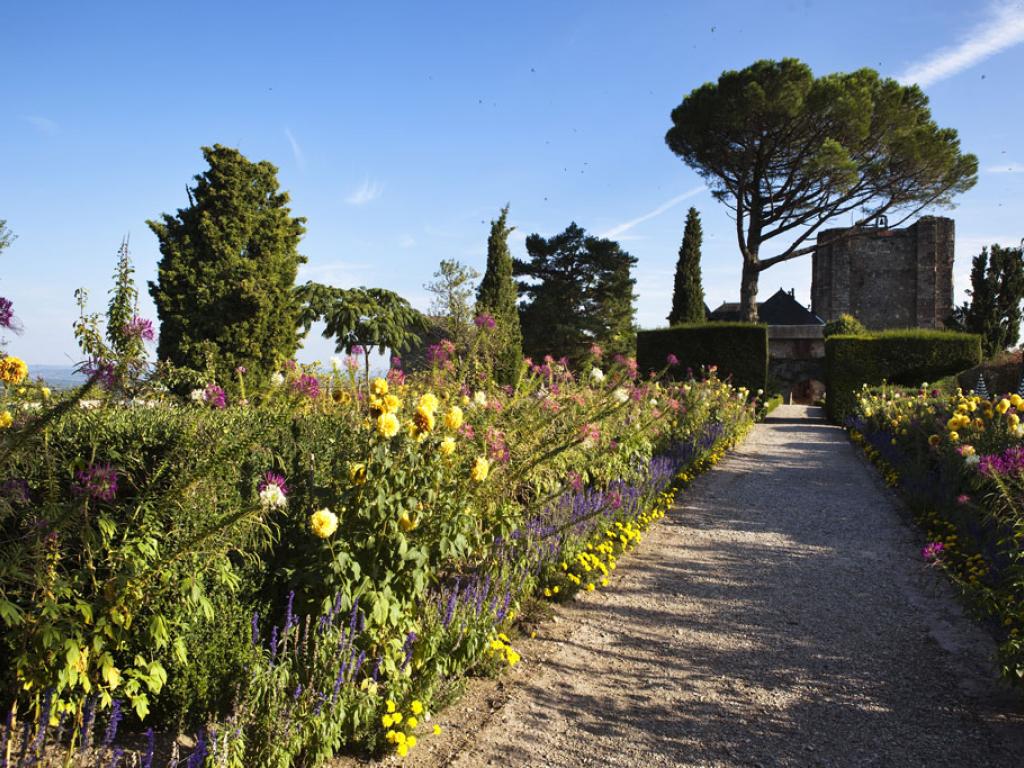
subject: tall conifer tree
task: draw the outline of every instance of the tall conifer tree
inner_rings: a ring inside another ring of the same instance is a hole
[[[148,284],[161,324],[157,357],[185,368],[205,373],[212,360],[214,372],[222,386],[232,383],[237,366],[245,366],[251,380],[259,382],[267,377],[282,360],[293,356],[299,343],[298,325],[300,306],[295,287],[298,266],[307,260],[296,251],[306,219],[291,216],[288,194],[279,190],[275,166],[265,161],[252,163],[237,150],[218,145],[201,149],[210,168],[195,178],[196,185],[188,190],[189,206],[146,223],[158,237],[162,256],[158,266],[158,280]]]
[[[696,208],[692,207],[688,211],[682,243],[679,251],[675,276],[672,306],[668,319],[670,325],[686,323],[702,322],[706,320],[704,295],[702,283],[700,262],[701,258],[702,230],[699,214]]]
[[[508,237],[514,228],[507,225],[509,206],[505,205],[497,220],[492,221],[488,242],[487,262],[486,269],[478,290],[476,308],[478,313],[487,313],[494,317],[501,344],[495,363],[495,378],[502,383],[512,383],[521,364],[523,352],[523,339],[517,303],[517,291],[513,276],[513,262],[508,246]]]

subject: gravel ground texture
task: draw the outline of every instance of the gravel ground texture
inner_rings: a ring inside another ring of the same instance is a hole
[[[996,681],[991,638],[965,616],[945,579],[921,560],[919,533],[907,525],[900,503],[849,444],[843,431],[826,423],[817,409],[783,405],[711,472],[698,479],[632,555],[623,559],[609,590],[586,595],[559,608],[534,639],[522,643],[524,662],[499,681],[473,681],[463,699],[435,718],[445,728],[441,736],[424,738],[405,763],[419,766],[573,766],[975,766],[1015,768],[1024,765],[1024,698]]]

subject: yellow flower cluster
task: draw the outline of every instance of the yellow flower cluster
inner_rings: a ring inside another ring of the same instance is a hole
[[[439,406],[438,398],[434,394],[427,392],[420,397],[414,415],[408,425],[409,435],[415,439],[422,441],[432,432],[436,424],[436,412]]]
[[[408,716],[403,714],[393,700],[387,700],[386,705],[386,713],[381,716],[381,722],[384,728],[388,729],[385,735],[387,742],[395,747],[396,753],[401,757],[405,757],[410,749],[414,748],[418,742],[414,732],[419,725],[418,717],[425,712],[421,701],[415,700],[411,702]],[[440,728],[434,725],[434,734],[440,733]]]
[[[0,413],[0,429],[6,429],[10,427],[13,423],[13,419],[12,414],[6,410]]]
[[[520,654],[512,647],[511,642],[507,635],[503,633],[499,633],[496,637],[492,638],[489,643],[489,648],[490,652],[505,662],[510,667],[515,666],[521,659]]]
[[[481,456],[476,458],[470,473],[472,479],[477,482],[483,482],[488,476],[490,469],[490,463],[487,458]]]
[[[7,385],[16,385],[23,381],[28,375],[28,368],[26,363],[19,358],[12,356],[0,358],[0,381]]]

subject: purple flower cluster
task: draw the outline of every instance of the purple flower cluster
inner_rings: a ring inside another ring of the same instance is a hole
[[[492,330],[496,327],[496,320],[490,313],[481,313],[475,317],[474,322],[477,327],[481,329]]]
[[[107,389],[112,389],[117,383],[116,368],[113,362],[96,358],[89,360],[81,366],[81,372],[90,379],[94,379],[101,386]]]
[[[118,472],[109,464],[90,465],[86,470],[81,470],[76,473],[75,491],[81,495],[85,495],[95,500],[107,502],[113,501],[116,495],[118,487]]]
[[[667,355],[666,362],[668,366],[674,367],[679,365],[680,361],[678,357],[674,354],[671,353]]]
[[[203,398],[206,403],[213,408],[218,409],[222,409],[226,407],[226,394],[223,388],[215,384],[208,384],[203,393]]]
[[[138,316],[133,316],[129,322],[124,327],[123,331],[125,335],[137,337],[143,341],[152,342],[155,338],[155,334],[152,322],[148,319]]]
[[[294,379],[291,385],[292,389],[296,394],[307,397],[311,400],[316,400],[320,395],[320,386],[319,381],[316,376],[309,374],[304,374]]]
[[[932,562],[938,561],[944,550],[944,544],[938,541],[934,541],[929,543],[923,548],[921,553],[923,558],[927,561]]]
[[[280,489],[281,493],[287,496],[288,490],[285,477],[278,473],[271,471],[267,471],[257,485],[257,489],[258,493],[262,493],[269,485],[275,485]]]
[[[1001,454],[993,454],[981,456],[978,466],[978,472],[987,477],[1017,475],[1024,474],[1024,446],[1012,446]]]
[[[14,330],[15,321],[14,323],[13,305],[12,301],[4,297],[0,296],[0,328],[5,328],[10,330]]]
[[[435,366],[446,367],[454,356],[456,350],[453,342],[447,339],[444,339],[437,343],[432,345],[427,348],[427,358],[429,363]]]

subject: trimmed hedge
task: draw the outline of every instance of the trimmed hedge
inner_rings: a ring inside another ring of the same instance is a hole
[[[915,387],[924,381],[932,381],[977,365],[981,360],[981,337],[975,334],[921,329],[899,329],[854,336],[838,335],[825,339],[827,404],[830,417],[839,424],[855,411],[857,393],[863,384],[876,385],[885,382]]]
[[[688,367],[696,370],[705,365],[717,365],[719,375],[722,379],[731,376],[733,385],[754,391],[766,389],[768,370],[768,338],[766,325],[734,322],[710,322],[706,323],[685,324],[663,329],[640,331],[637,336],[637,361],[641,372],[662,370],[670,353],[675,355],[681,363],[669,373],[685,372]]]

